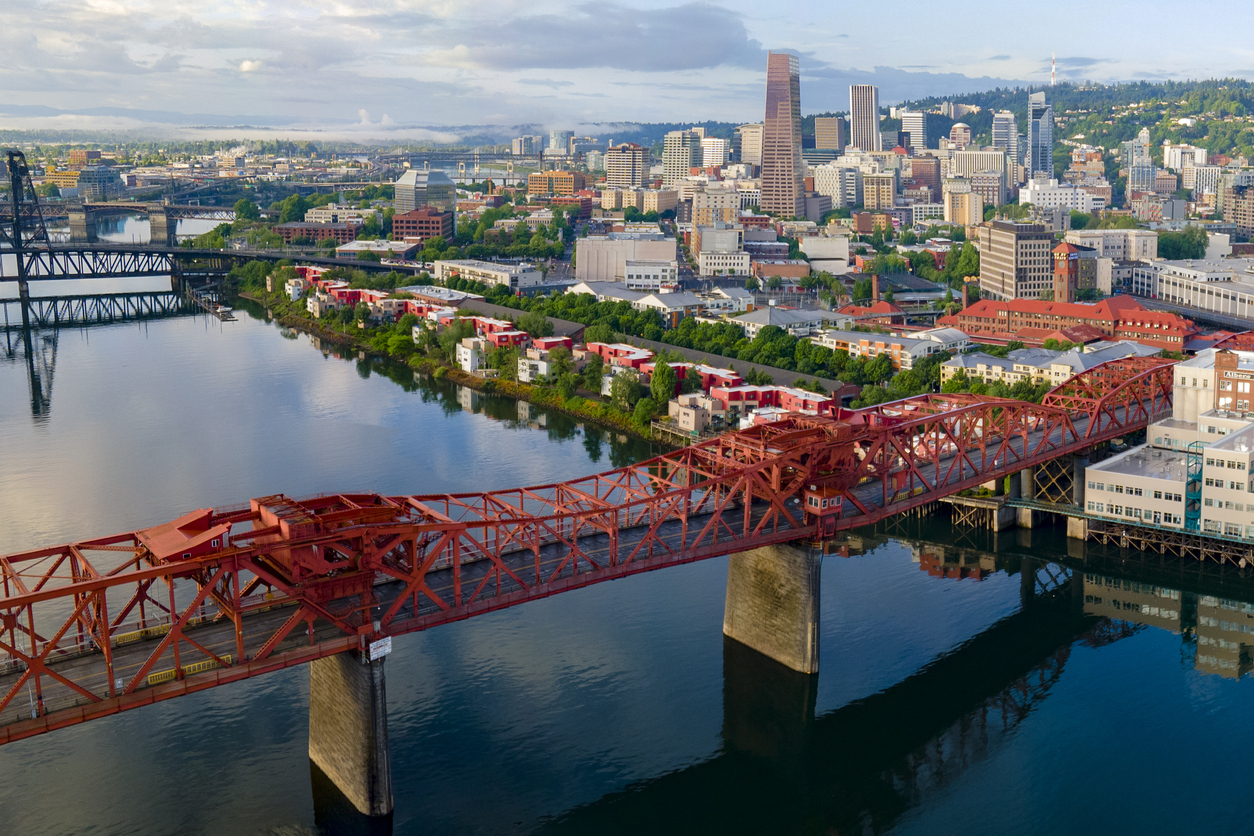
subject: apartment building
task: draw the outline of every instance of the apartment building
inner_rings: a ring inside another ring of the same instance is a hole
[[[522,288],[543,284],[543,274],[529,263],[503,264],[469,259],[467,260],[442,260],[434,262],[434,278],[442,283],[451,278],[459,278],[478,282],[488,285],[504,286],[515,292]]]
[[[644,188],[647,182],[649,173],[649,151],[638,144],[624,143],[617,146],[611,146],[605,151],[604,162],[606,177],[606,187],[610,189],[633,189]]]

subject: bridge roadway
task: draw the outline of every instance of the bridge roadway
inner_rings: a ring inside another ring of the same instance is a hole
[[[36,281],[167,276],[178,273],[185,274],[191,267],[183,262],[238,263],[254,260],[272,261],[298,259],[303,263],[333,267],[348,267],[369,272],[407,272],[402,268],[370,261],[351,261],[321,256],[307,256],[291,252],[267,250],[200,250],[174,246],[109,244],[55,244],[51,249],[51,265],[47,252],[34,252],[28,281]],[[0,250],[0,282],[17,281],[18,275],[5,275],[5,262],[12,259],[11,251]]]
[[[496,572],[491,560],[466,561],[459,580],[448,567],[427,572],[423,596],[414,596],[400,606],[388,632],[396,636],[599,582],[743,550],[733,537],[723,546],[699,546],[703,524],[713,518],[711,514],[695,514],[685,522],[677,519],[662,523],[643,556],[614,566],[611,553],[630,553],[646,539],[647,525],[621,529],[615,549],[608,534],[600,533],[574,538],[581,552],[604,568],[581,572],[569,546],[550,536],[537,553],[525,547],[503,554],[508,572]],[[359,642],[328,621],[318,621],[311,631],[292,630],[270,649],[268,657],[260,662],[239,662],[239,647],[251,658],[294,616],[291,603],[267,609],[265,599],[257,599],[243,621],[239,638],[232,620],[210,603],[199,610],[203,622],[185,631],[204,652],[182,647],[177,665],[170,647],[150,669],[150,676],[203,662],[214,668],[201,676],[166,682],[145,680],[136,693],[149,692],[153,701],[252,676],[357,647]],[[85,640],[49,668],[100,698],[112,697],[104,655]],[[115,676],[129,683],[149,659],[162,634],[112,647]],[[64,683],[49,681],[42,686],[44,714],[57,714],[77,708],[90,713],[103,708]],[[934,478],[937,468],[946,469],[950,485],[989,478],[967,461],[952,469],[955,455],[951,453],[920,469],[923,476]],[[30,725],[29,700],[0,718],[0,743],[25,736]],[[387,612],[406,588],[399,580],[375,584],[376,612]],[[812,527],[783,527],[753,542],[755,546],[797,540],[814,534]],[[867,482],[851,490],[865,506],[874,507],[884,500],[882,484]],[[475,603],[458,607],[456,585],[468,590],[489,584]],[[21,671],[11,666],[0,678],[0,695],[10,692]],[[853,507],[840,528],[854,527],[874,521]],[[195,585],[185,581],[175,585],[178,598],[195,596]],[[799,497],[789,497],[785,504],[798,520],[804,517]],[[751,516],[755,524],[765,517],[769,502],[755,502]],[[1032,447],[1043,439],[1043,429],[1029,432],[1026,443]],[[919,503],[909,494],[894,504],[905,510]],[[1081,436],[1088,424],[1087,417],[1074,424]],[[349,609],[352,602],[346,600],[329,604]],[[213,665],[215,658],[229,664]],[[546,590],[537,596],[534,586]]]

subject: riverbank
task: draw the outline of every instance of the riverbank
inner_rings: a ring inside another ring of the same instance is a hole
[[[422,355],[416,352],[401,354],[391,352],[360,336],[336,329],[291,310],[292,303],[283,297],[276,301],[273,294],[240,291],[236,295],[260,305],[282,326],[314,336],[326,343],[405,364],[416,372],[438,380],[444,380],[489,394],[498,394],[568,415],[577,419],[672,448],[671,443],[655,438],[649,427],[641,427],[628,416],[604,402],[591,400],[579,395],[566,399],[554,389],[514,381],[481,377],[470,374],[440,358]]]

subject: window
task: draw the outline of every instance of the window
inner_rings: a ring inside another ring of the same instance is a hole
[[[1133,489],[1133,492],[1135,496],[1140,497],[1142,496],[1142,488],[1136,487],[1138,488]]]
[[[1204,505],[1207,507],[1213,507],[1214,503],[1214,500],[1210,498],[1204,498]]]
[[[1214,487],[1214,482],[1213,478],[1207,477],[1204,481],[1205,486],[1210,487]]]
[[[1207,457],[1205,461],[1206,466],[1213,466],[1215,462],[1216,461],[1212,458]]]
[[[211,547],[216,548],[220,547],[220,539],[215,539],[211,540]]]
[[[1225,523],[1224,530],[1225,535],[1241,537],[1242,528],[1240,524],[1230,523]]]
[[[1103,503],[1097,503],[1095,509],[1097,513],[1104,513],[1104,507]]]
[[[1096,485],[1096,489],[1100,491],[1104,491],[1105,487],[1104,483],[1097,483]]]
[[[1116,493],[1123,494],[1124,492],[1124,487],[1121,485],[1113,486]]]
[[[1134,510],[1131,506],[1125,507],[1124,515],[1127,517],[1134,517]]]
[[[1153,498],[1158,499],[1162,499],[1163,495],[1162,491],[1154,491],[1154,493]]]
[[[1142,516],[1142,509],[1135,509],[1134,512],[1134,517],[1140,519]]]
[[[1110,513],[1117,515],[1122,515],[1123,511],[1123,506],[1113,505],[1110,508]]]
[[[1220,524],[1218,521],[1208,520],[1203,520],[1203,527],[1206,532],[1215,533],[1219,533],[1220,529]]]
[[[1092,511],[1096,510],[1095,509],[1095,503],[1091,501],[1090,500],[1087,504],[1087,510]]]
[[[1092,490],[1095,489],[1095,482],[1090,480],[1087,484],[1088,489]]]

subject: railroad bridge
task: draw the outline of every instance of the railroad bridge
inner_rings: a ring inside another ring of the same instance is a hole
[[[1124,358],[1090,369],[1054,389],[1041,404],[969,395],[930,395],[824,416],[797,416],[723,436],[636,464],[568,482],[479,493],[415,496],[344,493],[297,499],[281,495],[258,498],[238,507],[196,510],[164,525],[0,557],[0,744],[295,665],[310,663],[310,757],[363,813],[386,814],[391,808],[383,670],[392,638],[598,583],[714,557],[730,556],[724,629],[726,636],[804,675],[817,674],[820,544],[840,531],[925,508],[945,496],[1087,451],[1146,425],[1171,407],[1173,366],[1160,358]]]

